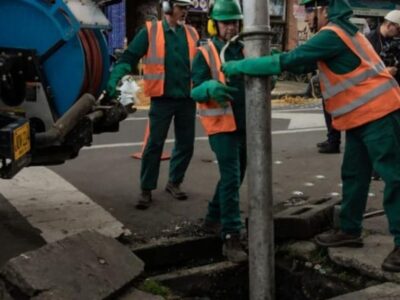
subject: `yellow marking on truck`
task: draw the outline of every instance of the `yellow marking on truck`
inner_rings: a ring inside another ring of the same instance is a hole
[[[13,132],[13,137],[14,155],[14,159],[17,160],[30,151],[31,147],[30,132],[30,127],[28,122],[20,127],[16,128]]]

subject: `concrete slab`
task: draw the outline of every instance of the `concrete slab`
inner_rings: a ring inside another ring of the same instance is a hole
[[[372,278],[384,281],[390,281],[400,283],[400,273],[396,273],[384,272],[381,268],[382,262],[393,249],[393,238],[389,236],[379,235],[370,235],[364,238],[364,247],[360,248],[345,248],[347,247],[331,248],[328,250],[329,256],[333,262],[346,267],[355,269],[364,275],[366,275]]]
[[[50,299],[54,300],[67,299],[103,299],[109,296],[139,275],[144,270],[144,263],[127,248],[115,240],[93,231],[87,231],[44,246],[36,251],[27,252],[9,261],[1,270],[1,277],[22,295],[28,298],[35,296],[37,300]]]
[[[288,238],[307,239],[312,237],[322,231],[332,223],[333,215],[333,207],[339,203],[340,199],[324,198],[319,200],[310,202],[306,204],[288,208],[274,215],[275,227],[275,233],[278,238]]]
[[[130,234],[129,230],[125,229],[124,225],[116,219],[108,212],[57,174],[49,169],[44,167],[32,167],[23,169],[16,177],[11,180],[0,180],[0,189],[5,197],[32,226],[39,229],[43,238],[48,242],[52,242],[85,230],[96,230],[105,235],[113,237],[117,237],[123,234]]]
[[[351,300],[357,299],[380,300],[391,300],[400,299],[400,285],[393,283],[388,282],[383,284],[370,287],[363,290],[343,295],[329,299],[330,300]]]

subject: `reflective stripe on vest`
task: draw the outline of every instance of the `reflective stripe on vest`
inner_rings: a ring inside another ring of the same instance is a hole
[[[330,70],[326,63],[322,61],[318,61],[318,67],[320,71],[319,75],[322,93],[327,111],[333,116],[333,126],[339,130],[347,130],[367,123],[382,117],[395,110],[400,109],[400,89],[393,77],[389,74],[380,58],[366,38],[359,32],[352,36],[335,24],[330,24],[320,30],[331,30],[335,32],[347,46],[360,60],[360,64],[356,69],[345,74],[337,74]]]
[[[146,22],[146,26],[148,34],[148,39],[149,45],[147,53],[143,58],[143,64],[144,92],[147,97],[156,97],[164,95],[165,73],[165,37],[162,22],[154,20],[152,21]],[[196,53],[196,45],[199,37],[195,29],[188,25],[184,25],[189,51],[190,67]]]
[[[379,86],[363,96],[353,100],[353,101],[346,106],[344,106],[338,109],[331,111],[330,113],[332,117],[338,117],[350,112],[359,107],[373,100],[378,96],[383,93],[389,90],[397,85],[396,82],[390,81],[389,81],[384,84],[380,86]]]
[[[204,116],[213,117],[227,115],[233,115],[233,111],[231,106],[229,106],[225,108],[220,107],[220,108],[201,109],[198,110],[199,117],[200,116]]]
[[[222,107],[214,100],[211,99],[206,102],[198,103],[198,112],[202,124],[207,134],[210,135],[223,132],[231,132],[236,130],[236,124],[231,104],[227,100],[227,107]],[[212,79],[213,79],[225,84],[225,75],[220,71],[221,67],[221,63],[218,51],[212,42],[209,39],[204,46],[199,47],[199,49],[203,55],[210,69]]]
[[[331,85],[326,75],[322,73],[322,74],[318,75],[325,85],[326,89],[322,94],[324,99],[327,99],[332,97],[339,93],[344,91],[351,87],[356,85],[360,83],[370,77],[378,75],[386,68],[381,62],[371,68],[353,78],[351,78],[340,83],[335,85]]]
[[[197,52],[197,41],[199,40],[199,36],[196,30],[191,26],[189,26],[185,25],[186,34],[188,42],[189,48],[190,66],[192,67],[193,60]],[[190,35],[190,39],[189,37]]]

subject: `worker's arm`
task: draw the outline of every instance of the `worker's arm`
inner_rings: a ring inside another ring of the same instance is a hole
[[[114,66],[111,72],[107,85],[106,89],[109,96],[114,98],[116,95],[116,88],[118,83],[121,79],[125,75],[130,73],[133,69],[135,69],[140,59],[147,53],[148,46],[149,44],[148,39],[147,28],[142,28],[130,43],[128,47],[124,52],[121,57],[118,61]]]
[[[230,87],[216,80],[213,80],[211,76],[209,67],[200,51],[199,50],[194,59],[193,63],[192,74],[193,88],[191,92],[191,97],[197,102],[206,102],[212,99],[218,102],[222,106],[226,106],[228,100],[234,100],[231,94],[237,92],[237,88]]]

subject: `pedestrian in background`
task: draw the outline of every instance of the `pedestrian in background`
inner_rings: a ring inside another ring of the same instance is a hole
[[[324,118],[327,130],[327,138],[325,141],[317,143],[318,152],[324,154],[331,154],[340,153],[341,136],[341,132],[335,129],[332,125],[332,119],[331,115],[327,112],[324,99],[322,99],[322,104],[323,108]],[[314,75],[309,82],[314,90],[318,89],[319,93],[320,91],[319,79],[318,75]],[[318,95],[318,96],[322,98],[322,95]]]
[[[383,23],[376,29],[370,32],[367,36],[367,38],[370,42],[377,53],[381,58],[384,62],[388,70],[391,75],[398,79],[396,76],[398,72],[398,65],[397,57],[400,57],[400,48],[390,48],[393,42],[393,38],[399,37],[400,33],[400,10],[393,10],[388,13],[384,18]],[[385,59],[393,56],[393,60],[389,61]]]
[[[130,43],[127,49],[112,70],[107,87],[108,94],[113,97],[116,93],[116,86],[122,77],[136,68],[139,61],[143,56],[144,88],[145,95],[151,98],[149,115],[150,131],[148,142],[143,151],[140,179],[142,189],[136,208],[141,209],[147,209],[152,202],[152,190],[156,189],[159,175],[160,162],[164,144],[167,136],[170,124],[174,119],[175,143],[170,163],[169,174],[169,180],[165,190],[178,200],[186,200],[188,195],[179,189],[193,154],[195,127],[195,104],[190,97],[191,87],[191,62],[195,55],[198,38],[198,34],[194,28],[185,24],[189,8],[193,3],[189,0],[166,0],[161,2],[163,12],[165,16],[162,21],[148,21],[143,29],[138,32]]]
[[[384,18],[383,23],[376,29],[372,31],[366,36],[379,56],[380,56],[384,63],[389,73],[399,82],[400,77],[398,75],[398,57],[400,57],[400,51],[399,47],[392,47],[394,41],[393,37],[398,37],[400,33],[399,29],[400,27],[400,10],[393,10],[388,13]],[[373,170],[372,175],[372,179],[376,180],[380,180],[380,176],[377,171]],[[400,46],[399,41],[396,45]]]
[[[394,249],[385,259],[382,265],[383,271],[400,272],[400,110],[400,87],[388,71],[380,58],[364,35],[359,32],[357,27],[348,20],[352,14],[352,9],[346,0],[301,0],[306,9],[306,16],[315,22],[319,32],[304,44],[289,52],[278,55],[266,56],[259,58],[250,58],[238,61],[229,62],[223,65],[223,72],[228,76],[244,74],[257,76],[278,74],[283,70],[287,70],[307,73],[318,67],[321,87],[327,110],[332,116],[335,129],[346,131],[346,142],[342,168],[343,195],[340,216],[340,230],[317,235],[315,239],[317,244],[326,247],[336,247],[340,246],[355,247],[363,246],[362,235],[362,222],[368,196],[372,167],[380,174],[385,183],[383,206],[389,222],[389,229],[394,238]]]
[[[217,0],[210,10],[210,18],[207,29],[212,37],[205,45],[201,46],[194,60],[192,75],[194,87],[192,91],[192,97],[198,104],[198,111],[201,122],[209,138],[210,145],[217,158],[220,177],[216,187],[214,195],[208,206],[208,210],[203,227],[209,233],[221,234],[223,242],[223,254],[229,261],[238,262],[246,259],[247,255],[243,250],[240,240],[240,233],[243,226],[241,220],[239,204],[239,190],[245,174],[246,166],[246,139],[245,116],[245,96],[244,79],[240,76],[226,76],[220,71],[221,63],[220,55],[222,49],[230,39],[239,33],[240,24],[243,17],[239,3],[235,0]],[[232,42],[225,50],[225,61],[243,59],[243,45],[238,42]]]

